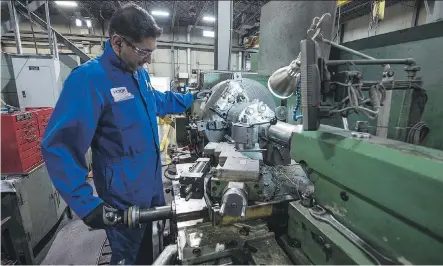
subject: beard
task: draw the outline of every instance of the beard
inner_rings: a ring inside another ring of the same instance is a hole
[[[139,61],[137,62],[131,62],[127,63],[128,67],[133,71],[136,71],[142,69],[145,63],[143,61]]]

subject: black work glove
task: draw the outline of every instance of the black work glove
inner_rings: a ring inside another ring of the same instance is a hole
[[[123,212],[109,206],[103,203],[102,203],[85,217],[83,219],[84,223],[88,226],[94,229],[103,229],[111,227],[115,227],[119,226],[123,224]]]

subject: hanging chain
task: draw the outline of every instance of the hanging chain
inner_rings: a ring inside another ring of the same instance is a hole
[[[371,11],[370,20],[368,28],[368,38],[370,34],[370,30],[372,30],[374,26],[375,28],[375,35],[377,34],[377,30],[379,25],[380,17],[380,13],[379,15],[380,9],[380,4],[381,0],[372,0],[371,3]],[[375,8],[375,13],[374,11]]]

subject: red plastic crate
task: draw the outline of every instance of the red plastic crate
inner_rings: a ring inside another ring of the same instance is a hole
[[[40,148],[41,138],[38,123],[37,113],[28,111],[11,114],[1,114],[1,172],[5,174],[16,173],[26,173],[43,162]]]

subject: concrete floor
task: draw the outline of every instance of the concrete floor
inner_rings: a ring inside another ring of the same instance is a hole
[[[106,238],[105,230],[97,230],[89,231],[88,227],[74,214],[73,220],[69,220],[66,218],[60,223],[58,232],[55,237],[40,254],[39,256],[45,256],[41,264],[46,265],[96,265],[102,245]],[[158,255],[158,244],[157,246],[158,237],[156,233],[156,226],[154,226],[153,238],[154,246],[154,256]],[[175,139],[175,133],[172,129],[169,134],[169,143],[173,143]],[[159,131],[160,141],[165,132],[165,126],[159,126]],[[167,188],[171,186],[171,181],[163,177],[164,188]],[[162,164],[166,164],[166,149],[161,155]],[[165,196],[166,201],[170,202],[173,198],[167,194]],[[91,185],[93,186],[93,182],[91,181]]]

